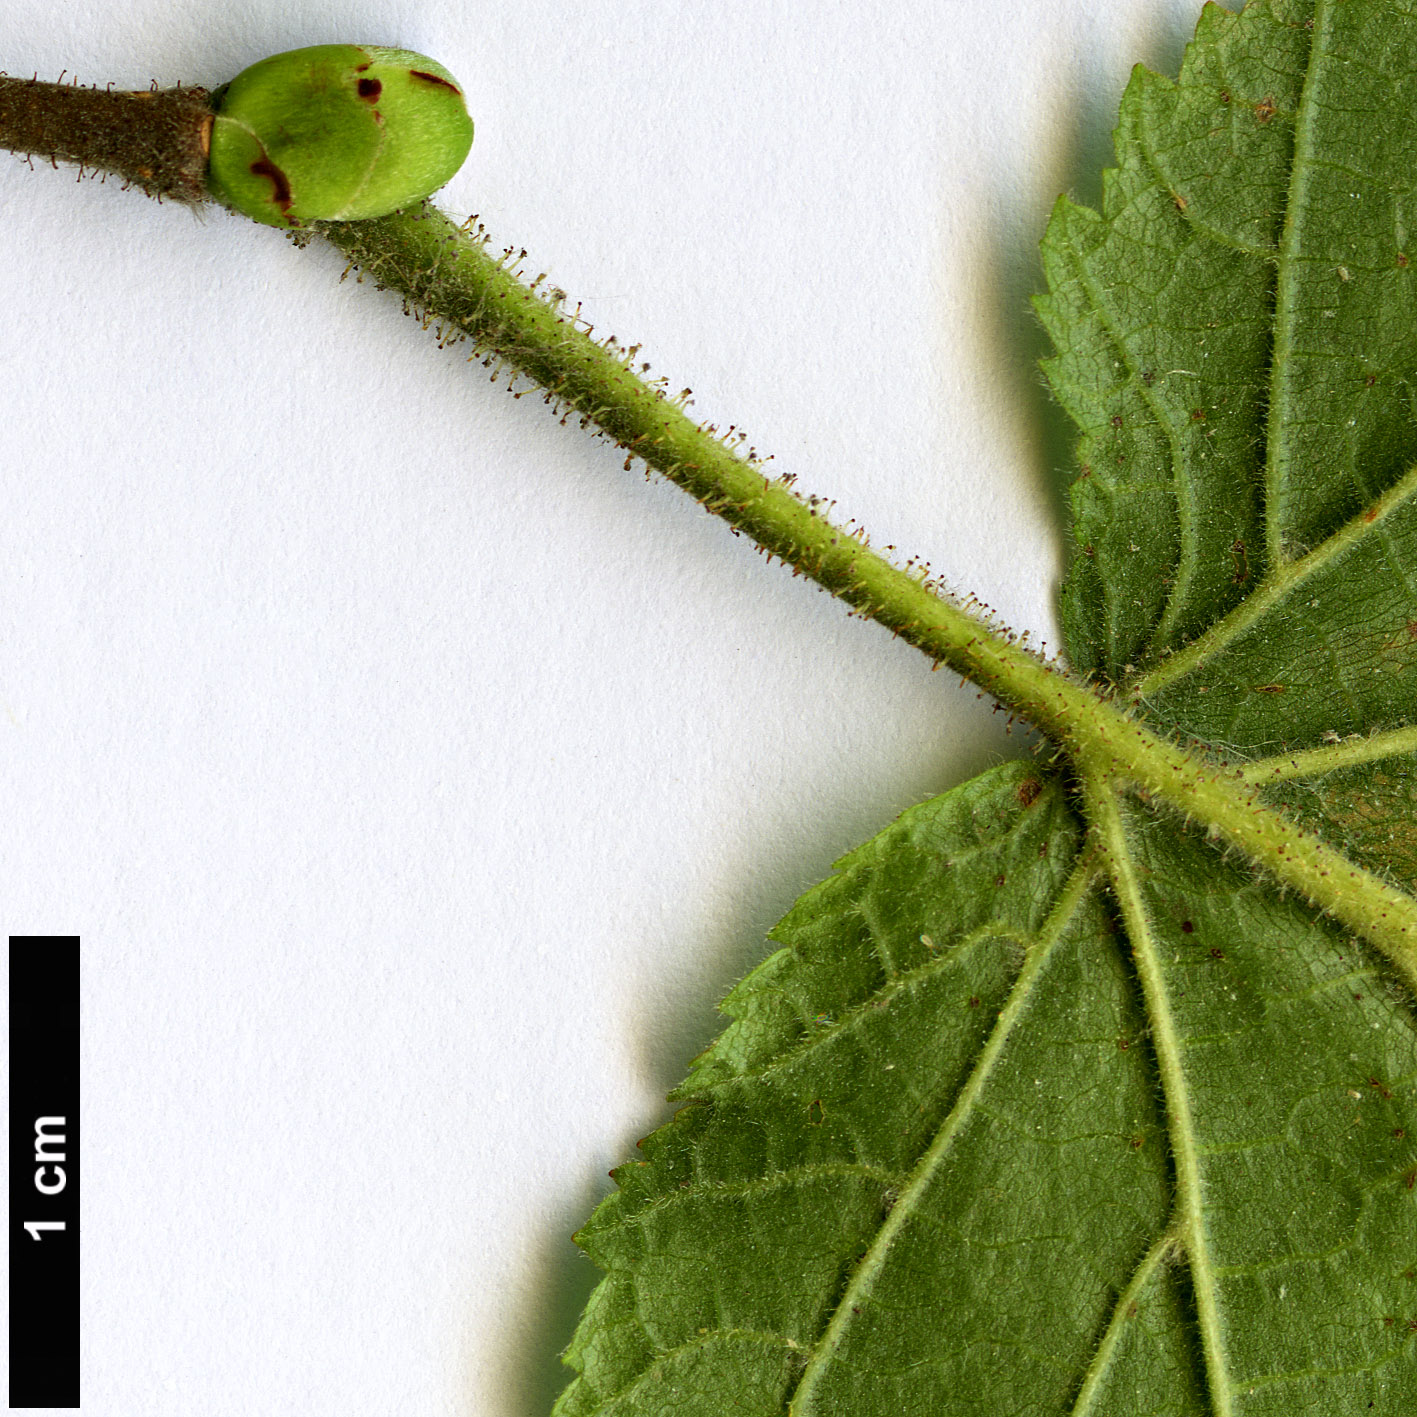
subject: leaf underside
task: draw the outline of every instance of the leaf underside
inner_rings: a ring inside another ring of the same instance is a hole
[[[606,1272],[566,1356],[576,1372],[557,1417],[1011,1413],[1011,1417],[1242,1417],[1417,1412],[1417,1010],[1370,947],[1183,821],[1124,790],[1016,762],[907,812],[800,901],[772,935],[780,946],[724,1003],[732,1021],[675,1095],[681,1110],[642,1147],[577,1239]],[[1046,372],[1081,431],[1072,505],[1078,554],[1061,601],[1070,661],[1172,737],[1249,771],[1264,797],[1406,891],[1417,879],[1417,622],[1417,11],[1399,0],[1255,0],[1239,15],[1207,6],[1177,82],[1138,69],[1124,99],[1101,215],[1060,200],[1043,245],[1049,291],[1036,302],[1057,350]]]

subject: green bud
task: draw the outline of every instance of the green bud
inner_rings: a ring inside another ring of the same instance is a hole
[[[355,220],[378,217],[423,198],[452,178],[468,154],[474,133],[460,87],[446,69],[427,57],[403,49],[327,44],[271,56],[246,69],[216,94],[207,185],[215,199],[261,223],[292,228],[314,220]]]

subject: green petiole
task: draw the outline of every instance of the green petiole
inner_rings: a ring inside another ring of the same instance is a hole
[[[872,551],[865,536],[833,526],[816,499],[802,497],[693,419],[633,367],[633,350],[595,341],[562,301],[521,280],[507,255],[494,256],[484,235],[453,222],[422,199],[456,171],[471,141],[472,126],[452,75],[423,56],[371,47],[327,46],[265,60],[210,96],[198,88],[126,95],[0,78],[0,145],[111,170],[161,195],[193,202],[211,194],[262,223],[299,228],[298,240],[320,235],[381,286],[396,290],[423,313],[470,338],[487,356],[545,388],[549,402],[580,418],[695,497],[708,510],[841,600],[1016,709],[1075,759],[1090,781],[1141,792],[1205,825],[1378,946],[1417,984],[1417,904],[1263,804],[1241,771],[1184,750],[1141,725],[1116,700],[1049,664],[959,601]]]

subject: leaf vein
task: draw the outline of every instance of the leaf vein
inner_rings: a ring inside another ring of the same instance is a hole
[[[1170,1006],[1154,933],[1144,902],[1118,800],[1112,788],[1084,767],[1084,793],[1089,815],[1103,844],[1151,1022],[1151,1035],[1166,1104],[1177,1183],[1178,1232],[1190,1265],[1199,1318],[1206,1375],[1215,1417],[1233,1417],[1226,1351],[1206,1221],[1205,1200],[1198,1159],[1195,1125],[1182,1053],[1183,1043]]]
[[[1264,582],[1244,601],[1202,635],[1139,679],[1133,689],[1143,699],[1148,699],[1218,654],[1261,620],[1280,601],[1361,542],[1396,511],[1417,495],[1417,466],[1404,475],[1374,506],[1356,516],[1300,560],[1274,562]]]
[[[1025,963],[983,1049],[959,1095],[845,1290],[806,1367],[787,1407],[794,1417],[806,1417],[829,1357],[836,1354],[858,1300],[871,1290],[895,1238],[907,1220],[918,1216],[918,1201],[977,1103],[985,1083],[1001,1059],[1005,1044],[1025,1010],[1028,999],[1049,958],[1090,891],[1099,867],[1094,855],[1086,853],[1061,891],[1045,926],[1031,944]]]

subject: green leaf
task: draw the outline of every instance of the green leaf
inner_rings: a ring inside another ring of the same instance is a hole
[[[1067,733],[1051,767],[1010,763],[907,813],[801,900],[773,934],[780,947],[724,1003],[732,1022],[675,1095],[681,1110],[649,1139],[578,1238],[606,1272],[566,1357],[579,1374],[557,1406],[559,1417],[672,1413],[866,1417],[867,1413],[1208,1414],[1218,1417],[1417,1411],[1417,1029],[1409,963],[1382,955],[1382,903],[1324,916],[1318,864],[1287,869],[1283,841],[1265,858],[1291,889],[1211,834],[1206,808],[1163,794]],[[1391,0],[1255,1],[1239,16],[1208,6],[1176,82],[1139,70],[1125,96],[1101,215],[1060,201],[1043,247],[1049,290],[1038,307],[1058,350],[1047,373],[1082,432],[1072,503],[1078,555],[1062,598],[1070,658],[1155,730],[1349,858],[1406,893],[1417,880],[1417,420],[1417,305],[1408,248],[1417,211],[1417,8]],[[1171,763],[1161,742],[1135,750],[1155,781]]]

